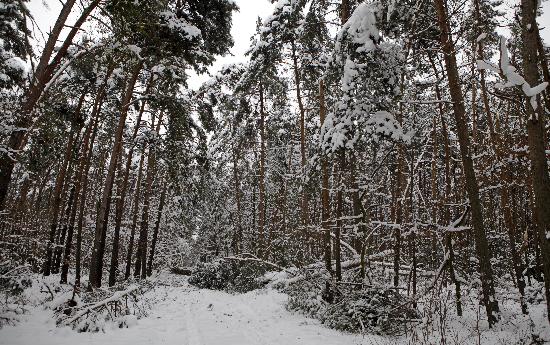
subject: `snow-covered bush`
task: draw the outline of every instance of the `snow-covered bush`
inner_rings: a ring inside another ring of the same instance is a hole
[[[205,263],[201,263],[197,264],[189,279],[189,283],[200,288],[216,290],[225,290],[229,284],[230,266],[221,260],[216,260],[216,261]]]
[[[286,284],[278,284],[279,288],[289,295],[287,306],[288,310],[297,311],[318,319],[327,326],[338,330],[356,333],[364,333],[394,335],[402,333],[407,320],[418,318],[418,314],[406,297],[398,293],[395,289],[382,286],[363,287],[353,284],[337,284],[335,288],[326,271],[313,271],[303,270],[296,277],[288,279]]]
[[[0,263],[0,329],[6,324],[15,324],[18,320],[20,315],[26,312],[26,308],[25,307],[26,301],[23,295],[24,290],[32,285],[32,282],[29,275],[29,271],[27,266],[19,266],[15,267],[7,262]]]
[[[56,316],[56,322],[58,326],[68,326],[79,332],[96,332],[105,331],[107,327],[116,328],[127,328],[132,326],[141,318],[147,316],[149,311],[154,303],[143,294],[153,288],[153,283],[149,281],[143,281],[138,284],[123,284],[115,287],[116,291],[99,289],[79,295],[74,293],[64,294],[56,299],[60,302],[51,304]]]
[[[289,295],[288,301],[286,307],[292,311],[298,311],[312,317],[317,318],[324,313],[327,305],[327,302],[323,300],[322,295],[323,287],[328,278],[327,275],[316,272],[310,272],[304,269],[297,277],[289,279],[285,287],[280,285],[281,290]]]
[[[369,288],[347,294],[343,296],[335,303],[328,306],[322,316],[322,320],[324,324],[332,328],[344,331],[393,335],[402,333],[407,320],[418,318],[416,311],[409,306],[406,298],[393,289],[386,289],[382,287],[376,287],[374,288]]]
[[[195,268],[189,280],[191,284],[201,288],[217,290],[224,290],[230,292],[242,293],[258,289],[265,285],[261,278],[266,272],[270,270],[270,266],[262,261],[250,260],[235,258],[229,259],[220,259],[207,263],[199,263]]]

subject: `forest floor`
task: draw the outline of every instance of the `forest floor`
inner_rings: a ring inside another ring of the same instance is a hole
[[[343,333],[327,328],[318,321],[286,310],[285,306],[288,296],[271,288],[262,289],[243,294],[231,294],[219,291],[199,289],[188,284],[186,277],[164,274],[151,282],[153,287],[142,296],[149,311],[147,316],[129,323],[129,327],[119,329],[115,323],[105,325],[104,331],[95,333],[87,332],[79,333],[68,327],[56,327],[55,319],[51,306],[43,302],[43,293],[37,283],[25,293],[37,298],[27,306],[28,310],[14,327],[7,325],[0,329],[0,345],[85,345],[89,344],[114,345],[126,344],[141,345],[173,344],[179,345],[362,345],[429,344],[440,344],[442,338],[449,344],[488,344],[503,345],[532,344],[521,340],[530,338],[531,322],[525,317],[518,313],[518,306],[510,303],[503,305],[503,320],[496,329],[489,330],[468,309],[464,318],[455,318],[449,309],[442,325],[434,324],[433,328],[416,327],[417,337],[385,337],[369,334],[362,335]],[[550,329],[544,315],[544,305],[540,304],[530,311],[542,340],[538,344],[546,344],[550,337]],[[40,278],[42,283],[53,284],[57,277]],[[439,319],[441,315],[430,308],[430,318]]]
[[[131,327],[122,329],[114,328],[98,333],[78,333],[67,327],[57,329],[51,310],[40,306],[35,307],[15,326],[6,326],[0,330],[0,345],[74,345],[89,344],[114,345],[123,344],[142,345],[170,344],[193,345],[313,345],[366,344],[370,345],[391,344],[380,337],[345,334],[326,328],[317,321],[286,310],[284,306],[287,296],[271,289],[261,290],[235,295],[219,291],[197,289],[184,282],[179,286],[159,286],[149,293],[154,294],[157,301],[152,308],[148,317],[139,320]]]

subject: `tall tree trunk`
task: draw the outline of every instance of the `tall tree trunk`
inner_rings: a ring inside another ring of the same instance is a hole
[[[143,204],[141,213],[142,215],[140,225],[140,232],[138,249],[138,253],[136,256],[136,264],[134,276],[145,279],[147,275],[147,247],[148,239],[149,219],[150,199],[152,188],[154,178],[156,174],[156,147],[150,146],[148,155],[147,170],[143,200]],[[160,130],[160,126],[162,121],[163,113],[161,112],[159,116],[157,126],[155,132],[158,134]],[[153,120],[151,129],[154,130],[154,120]]]
[[[158,208],[156,221],[155,224],[151,246],[151,250],[149,256],[149,260],[147,266],[147,275],[150,276],[152,275],[153,262],[155,253],[156,245],[158,240],[158,236],[163,209],[164,208],[167,189],[168,183],[169,182],[165,181],[163,186]]]
[[[43,274],[46,276],[50,275],[52,266],[55,241],[58,225],[60,209],[62,198],[62,188],[64,184],[69,162],[71,160],[75,138],[77,135],[73,129],[70,134],[63,160],[56,178],[55,186],[53,190],[53,198],[50,210],[50,214],[52,218],[50,223],[49,238],[43,270]]]
[[[327,164],[327,158],[323,152],[321,165],[322,173],[322,189],[321,193],[322,205],[322,220],[323,236],[324,258],[325,266],[330,273],[332,271],[331,256],[331,233],[329,221],[330,215],[329,183],[328,169]],[[320,89],[319,93],[320,107],[320,121],[321,127],[323,126],[326,116],[325,87],[324,80],[321,78],[319,87]],[[321,142],[324,140],[320,138]]]
[[[114,65],[110,65],[105,76],[103,83],[97,93],[93,106],[91,116],[91,123],[93,123],[93,127],[91,136],[89,139],[89,143],[81,158],[84,163],[84,168],[82,174],[82,191],[80,195],[79,212],[77,223],[77,238],[75,258],[75,288],[80,288],[81,280],[81,259],[82,237],[82,231],[84,223],[85,208],[88,192],[89,171],[91,166],[91,161],[95,139],[97,135],[100,119],[101,110],[106,94],[106,88],[110,77],[114,69]],[[67,254],[67,261],[69,257]]]
[[[266,148],[265,141],[265,120],[264,97],[264,90],[262,82],[260,82],[260,153],[259,176],[259,194],[258,217],[258,257],[265,257],[264,248],[265,212],[265,158],[266,154],[265,152]]]
[[[136,82],[143,65],[143,61],[139,61],[135,66],[122,99],[122,104],[121,113],[115,133],[115,137],[106,179],[97,216],[94,242],[90,264],[89,283],[89,290],[101,286],[101,281],[103,265],[103,260],[109,210],[117,163],[122,147],[122,138],[128,110]]]
[[[115,286],[118,267],[119,246],[120,238],[120,232],[124,210],[128,184],[135,146],[135,141],[137,137],[141,123],[142,116],[144,112],[146,103],[144,100],[142,103],[137,117],[132,136],[130,139],[131,146],[127,158],[124,172],[120,171],[120,180],[115,211],[115,225],[113,241],[113,245],[109,275],[109,286]],[[151,74],[145,90],[145,94],[148,94],[153,80],[153,74]]]
[[[336,188],[337,186],[336,215],[336,222],[334,244],[333,248],[335,263],[335,274],[337,282],[342,280],[341,253],[341,234],[343,226],[343,181],[346,160],[344,148],[338,153],[339,157],[339,163],[337,175],[337,181]]]
[[[527,121],[529,156],[531,164],[531,173],[537,218],[539,238],[539,244],[541,251],[542,266],[544,274],[545,288],[547,303],[547,316],[550,323],[550,180],[546,155],[545,138],[545,115],[538,95],[537,100],[538,108],[534,109],[527,98]],[[521,0],[521,28],[523,48],[522,52],[524,76],[527,83],[532,86],[538,85],[539,80],[537,51],[538,53],[538,46],[536,14],[538,2],[533,0]]]
[[[89,156],[88,151],[91,145],[90,140],[94,127],[98,124],[96,119],[97,113],[93,113],[85,132],[84,136],[78,165],[78,169],[75,175],[74,190],[74,200],[68,220],[68,234],[63,256],[63,262],[61,272],[61,278],[60,280],[61,284],[66,284],[68,274],[70,257],[73,243],[74,226],[76,219],[77,210],[79,202],[85,202],[85,200],[81,200],[80,196],[81,188],[84,178],[84,170],[90,157]],[[77,235],[77,242],[78,240],[78,233]]]
[[[237,145],[237,147],[233,147],[233,176],[235,199],[236,205],[235,230],[233,242],[233,250],[234,254],[239,254],[241,249],[243,232],[242,225],[241,195],[240,186],[240,182],[238,165],[239,157],[240,145]]]
[[[132,211],[133,218],[132,219],[131,231],[128,246],[126,261],[125,276],[125,280],[129,279],[131,272],[131,267],[133,251],[134,243],[135,233],[137,226],[139,203],[141,193],[141,189],[144,161],[145,156],[143,151],[142,151],[138,170],[135,190]]]
[[[295,78],[296,94],[300,115],[300,141],[301,163],[302,191],[301,209],[302,213],[302,223],[307,234],[307,227],[309,222],[308,215],[308,198],[306,184],[307,179],[306,174],[306,166],[307,162],[306,151],[305,116],[305,111],[301,94],[301,79],[296,52],[296,48],[294,39],[291,39],[292,55],[294,74]]]
[[[466,189],[471,207],[472,219],[476,250],[479,261],[479,268],[483,294],[483,300],[490,326],[494,325],[498,319],[499,306],[495,295],[493,274],[490,260],[491,256],[484,224],[482,208],[476,176],[470,151],[470,146],[464,101],[459,77],[454,44],[452,40],[444,0],[434,0],[440,31],[440,36],[444,57],[449,87],[454,113],[461,156],[464,170]]]

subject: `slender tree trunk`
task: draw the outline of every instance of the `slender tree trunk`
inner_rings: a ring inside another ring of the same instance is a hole
[[[264,97],[264,90],[263,85],[260,81],[260,153],[259,178],[259,190],[258,223],[258,256],[263,258],[265,256],[264,249],[265,212],[265,154],[266,147],[265,142],[265,120]]]
[[[345,157],[345,151],[342,149],[339,153],[339,162],[337,182],[336,226],[335,231],[334,246],[335,272],[336,280],[341,282],[342,278],[341,255],[341,234],[343,226],[343,187],[343,176],[345,169],[346,158]]]
[[[68,274],[70,257],[73,243],[74,226],[79,202],[85,202],[85,200],[81,200],[80,196],[81,188],[84,178],[84,171],[87,164],[87,159],[89,159],[88,151],[90,146],[90,138],[97,120],[94,118],[97,114],[93,114],[87,127],[84,135],[78,167],[78,169],[75,175],[74,190],[74,200],[68,220],[68,236],[65,247],[63,257],[63,262],[61,272],[61,278],[60,280],[61,284],[66,284]]]
[[[117,162],[119,154],[122,149],[122,139],[126,117],[128,112],[129,104],[132,98],[135,85],[140,72],[143,66],[143,62],[141,61],[135,66],[122,99],[122,104],[121,113],[115,133],[115,137],[105,184],[102,195],[100,207],[97,216],[95,235],[90,265],[89,282],[89,289],[101,286],[101,281],[103,265],[103,261],[108,215]]]
[[[309,221],[308,216],[308,198],[306,184],[307,179],[305,170],[307,162],[306,151],[305,115],[305,111],[301,94],[301,79],[294,39],[291,40],[293,65],[296,88],[296,94],[300,115],[300,139],[301,161],[302,192],[301,210],[302,212],[302,224],[305,228],[306,234]]]
[[[131,267],[133,251],[134,243],[135,233],[137,226],[138,215],[139,205],[139,201],[141,193],[141,189],[144,161],[144,153],[142,151],[138,171],[135,190],[134,197],[132,212],[133,216],[130,237],[128,247],[126,260],[125,279],[126,280],[130,277],[131,271]]]
[[[322,154],[322,160],[321,164],[322,174],[322,189],[321,193],[322,205],[322,220],[323,236],[324,258],[325,266],[330,273],[332,271],[331,256],[331,233],[329,221],[330,215],[329,186],[329,180],[327,164],[327,160],[324,154]],[[326,117],[325,88],[324,80],[320,79],[320,84],[320,122],[322,128]],[[320,138],[321,142],[324,138]]]
[[[147,275],[150,276],[152,275],[153,263],[158,236],[163,209],[164,208],[167,189],[168,183],[169,182],[165,181],[163,186],[158,208],[156,221],[155,224],[151,246],[151,250],[149,255],[149,259],[147,267]]]
[[[72,241],[72,233],[69,234],[69,221],[70,215],[74,206],[75,194],[75,186],[73,185],[70,190],[65,211],[65,221],[63,225],[62,232],[55,251],[53,268],[52,269],[52,273],[59,273],[61,264],[63,248],[64,243],[66,247],[65,237],[67,236],[67,241]]]
[[[235,216],[236,223],[236,227],[233,242],[233,248],[234,254],[239,254],[242,244],[242,238],[243,234],[242,223],[241,197],[238,163],[239,157],[239,146],[233,148],[233,172],[234,188],[236,207],[236,218]]]
[[[541,251],[542,266],[544,274],[545,288],[547,303],[547,316],[550,323],[550,180],[546,155],[545,138],[545,116],[539,95],[537,99],[538,108],[534,110],[527,98],[527,121],[529,156],[531,163],[531,173],[537,218],[539,238],[539,244]],[[521,0],[521,28],[523,48],[522,52],[524,75],[526,82],[533,87],[539,83],[538,62],[537,52],[538,48],[537,30],[538,25],[536,21],[537,1],[531,0]]]
[[[84,223],[85,210],[88,191],[89,172],[91,165],[91,161],[94,145],[98,130],[102,105],[106,96],[106,88],[110,77],[114,69],[114,65],[110,65],[105,76],[103,83],[97,93],[93,106],[91,116],[91,121],[93,125],[92,133],[88,145],[81,158],[84,163],[84,168],[82,174],[82,191],[80,195],[79,212],[77,223],[77,240],[75,258],[75,288],[79,290],[81,283],[81,259],[82,237],[82,231]],[[67,261],[69,257],[67,254]]]
[[[139,254],[136,258],[136,268],[134,274],[134,276],[144,279],[147,277],[147,250],[148,236],[149,220],[150,198],[154,178],[156,174],[156,148],[150,145],[147,166],[147,172],[143,199],[142,214],[140,226],[140,231],[138,251]],[[162,121],[163,113],[160,113],[156,129],[156,133],[158,134],[160,130],[160,126]],[[152,122],[152,130],[154,129],[154,125]]]
[[[60,166],[60,169],[56,178],[55,186],[53,190],[53,198],[50,210],[50,214],[52,218],[50,225],[49,238],[43,270],[43,274],[46,276],[50,276],[53,261],[53,257],[55,241],[58,225],[59,216],[62,197],[62,188],[64,184],[69,162],[71,160],[75,138],[77,134],[73,131],[71,131],[63,160]]]
[[[495,295],[493,274],[490,260],[491,256],[484,224],[482,208],[477,181],[474,169],[473,162],[470,152],[470,146],[468,130],[466,123],[466,115],[465,108],[456,59],[454,44],[451,37],[446,9],[443,0],[434,0],[434,4],[437,12],[438,22],[441,33],[441,43],[443,50],[445,63],[456,124],[460,150],[464,171],[467,195],[471,206],[473,231],[474,231],[476,250],[479,261],[479,268],[483,294],[483,300],[490,326],[494,325],[498,319],[499,306]]]
[[[341,231],[343,224],[343,193],[342,189],[343,179],[343,174],[345,167],[345,152],[343,149],[339,154],[339,162],[337,190],[337,196],[336,214],[337,222],[335,230],[334,246],[333,251],[335,262],[335,273],[337,281],[341,281],[342,277],[341,266]],[[342,0],[340,10],[341,24],[344,25],[350,17],[350,7],[349,0]]]
[[[145,109],[146,102],[144,101],[141,105],[136,121],[131,139],[130,140],[131,146],[127,158],[124,172],[120,171],[120,181],[117,192],[118,193],[115,211],[115,225],[113,241],[113,245],[109,275],[109,286],[113,286],[116,282],[116,277],[118,272],[120,232],[124,210],[128,184],[135,146],[135,141],[137,137],[141,123],[142,116]],[[145,94],[148,94],[153,80],[153,74],[152,74],[147,84]]]

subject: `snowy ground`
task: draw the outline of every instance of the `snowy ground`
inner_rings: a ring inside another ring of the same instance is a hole
[[[263,290],[240,295],[233,295],[218,291],[198,290],[184,283],[181,287],[163,286],[156,288],[154,293],[162,296],[161,301],[156,304],[148,317],[140,320],[128,329],[110,329],[103,333],[78,333],[68,328],[56,328],[51,312],[41,307],[34,308],[17,327],[7,326],[0,330],[0,345],[27,345],[100,344],[104,345],[119,344],[170,344],[193,345],[313,345],[366,344],[370,345],[391,344],[380,337],[344,334],[324,327],[314,320],[286,311],[284,307],[286,296],[273,290]]]
[[[210,290],[200,290],[191,286],[180,276],[164,274],[154,280],[153,288],[142,297],[152,307],[148,316],[137,321],[128,328],[120,329],[111,324],[103,333],[78,333],[67,327],[60,328],[56,327],[51,306],[56,301],[48,302],[50,307],[46,308],[44,302],[44,293],[40,291],[44,283],[54,287],[57,277],[37,277],[37,283],[25,293],[32,306],[16,326],[6,326],[0,330],[0,345],[83,345],[87,344],[116,345],[122,344],[143,345],[171,344],[188,345],[336,345],[455,344],[509,345],[529,344],[533,331],[539,335],[539,340],[550,345],[550,330],[544,312],[544,304],[539,304],[530,309],[531,318],[519,314],[519,306],[509,297],[502,305],[502,321],[491,331],[475,313],[475,302],[466,300],[465,316],[461,318],[455,316],[453,310],[446,310],[451,301],[441,304],[444,310],[431,305],[429,313],[425,313],[423,325],[418,325],[414,332],[400,338],[392,338],[373,335],[357,335],[347,334],[326,328],[317,321],[285,310],[286,295],[269,288],[236,295]],[[61,294],[58,299],[68,299]]]

